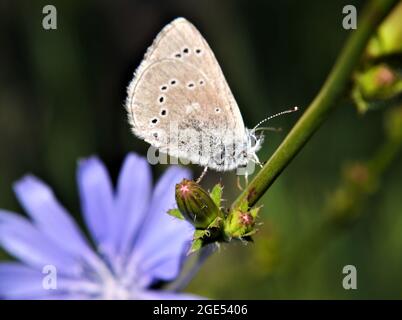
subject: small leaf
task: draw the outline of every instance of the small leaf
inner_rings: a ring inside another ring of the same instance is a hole
[[[215,185],[210,193],[210,195],[212,199],[217,206],[219,209],[220,207],[220,206],[222,198],[222,193],[223,189],[222,185],[218,183],[218,184]]]
[[[366,49],[368,56],[375,58],[381,56],[402,53],[402,44],[401,40],[402,34],[402,21],[401,17],[402,11],[402,3],[399,3],[381,24],[376,33],[372,38],[369,43]]]
[[[208,237],[210,234],[210,232],[206,229],[199,229],[195,230],[193,237],[194,240],[200,239],[206,236]]]
[[[184,218],[182,214],[179,209],[169,209],[167,213],[172,216],[181,220],[184,220]]]
[[[197,239],[193,241],[191,247],[188,252],[187,255],[189,255],[199,250],[203,247],[203,240],[201,239]]]
[[[222,218],[218,217],[208,226],[208,229],[215,228],[221,228],[222,222]]]
[[[257,229],[255,229],[249,232],[244,234],[242,237],[244,240],[252,242],[253,241],[251,237],[253,235],[257,232]]]
[[[249,211],[251,215],[254,219],[254,220],[256,219],[261,208],[262,207],[256,207],[254,208]]]

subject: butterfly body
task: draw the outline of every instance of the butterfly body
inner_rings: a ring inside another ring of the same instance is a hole
[[[227,171],[246,166],[250,160],[258,162],[256,152],[261,148],[262,136],[257,137],[254,130],[250,130],[245,127],[237,104],[226,81],[219,65],[212,51],[205,40],[194,26],[184,18],[178,18],[169,24],[160,32],[147,52],[133,79],[128,88],[126,107],[133,133],[164,153],[219,171]]]

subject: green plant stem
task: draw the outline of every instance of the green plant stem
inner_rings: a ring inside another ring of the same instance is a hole
[[[366,46],[368,41],[373,34],[380,23],[391,10],[398,0],[372,0],[367,6],[358,21],[357,29],[353,31],[351,35],[348,39],[339,57],[319,93],[296,124],[282,143],[261,170],[237,199],[236,199],[231,208],[237,208],[247,198],[250,208],[258,201],[290,162],[293,159],[323,122],[334,107],[337,100],[341,97],[344,92],[352,73],[358,64],[361,56]]]

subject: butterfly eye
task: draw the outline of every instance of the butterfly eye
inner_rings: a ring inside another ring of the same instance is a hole
[[[175,54],[176,59],[177,58],[181,58],[182,57],[180,53],[176,53],[178,54]]]
[[[162,109],[160,113],[162,117],[163,116],[166,116],[167,114],[167,110],[166,109]]]
[[[202,80],[199,80],[199,84],[202,85],[206,84],[205,83],[204,80],[200,79]]]
[[[198,56],[199,55],[202,53],[202,50],[198,48],[195,50],[195,52]]]
[[[164,85],[162,86],[161,86],[160,90],[163,91],[167,91],[167,87],[168,86]]]
[[[177,84],[177,81],[174,79],[173,78],[170,82],[170,86],[171,85],[173,86]]]
[[[193,89],[195,86],[194,82],[189,82],[187,86],[188,86],[189,89]]]
[[[153,135],[156,140],[158,137],[158,133],[156,132],[154,132]]]
[[[153,118],[152,120],[151,118],[151,123],[152,125],[157,124],[158,120],[158,118]]]
[[[189,54],[189,49],[188,48],[184,48],[183,51],[184,54]]]
[[[221,109],[218,107],[216,107],[215,110],[216,113],[220,113]]]

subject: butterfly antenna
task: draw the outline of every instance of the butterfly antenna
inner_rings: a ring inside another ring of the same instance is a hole
[[[257,124],[252,130],[253,131],[254,131],[262,124],[267,121],[271,120],[273,118],[280,116],[284,114],[291,113],[298,111],[298,107],[296,106],[292,109],[286,110],[270,116],[264,119],[258,123]]]
[[[282,130],[282,128],[281,127],[277,128],[273,127],[259,127],[254,130],[255,132],[258,131],[266,131],[281,132]]]

